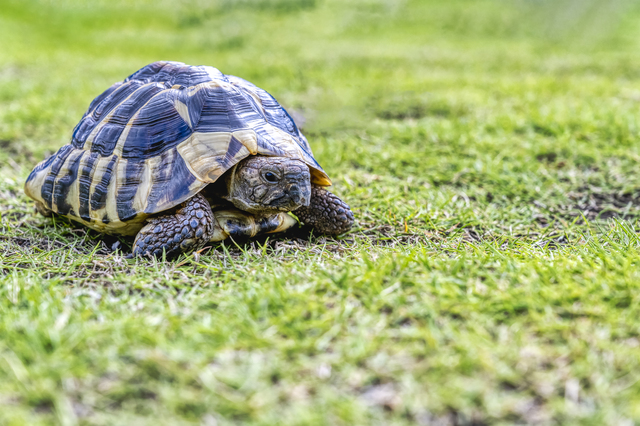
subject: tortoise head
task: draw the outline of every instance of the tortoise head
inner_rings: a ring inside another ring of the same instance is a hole
[[[227,199],[233,203],[238,209],[255,214],[283,211],[293,211],[300,207],[309,205],[311,192],[310,173],[309,168],[303,161],[281,157],[251,156],[238,163],[228,175],[226,183],[228,192]]]

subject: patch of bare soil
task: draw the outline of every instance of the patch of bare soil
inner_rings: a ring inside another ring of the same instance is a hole
[[[577,224],[583,223],[583,215],[588,221],[606,220],[612,218],[621,218],[626,219],[640,217],[640,191],[631,193],[614,191],[607,191],[601,188],[595,187],[582,187],[574,191],[572,191],[566,194],[568,203],[555,207],[547,206],[541,203],[533,202],[539,207],[547,210],[553,215],[557,216],[566,220],[573,221],[578,217]],[[547,221],[543,216],[539,216],[538,222],[545,225]]]

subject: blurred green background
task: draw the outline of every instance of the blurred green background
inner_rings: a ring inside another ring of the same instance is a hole
[[[640,2],[628,0],[300,0],[140,1],[0,0],[0,424],[254,424],[258,425],[373,424],[593,424],[630,425],[640,422],[640,240],[637,235],[639,207]],[[351,233],[339,239],[285,237],[243,246],[223,245],[173,263],[126,262],[109,248],[114,240],[36,215],[21,186],[34,165],[69,141],[73,128],[95,96],[145,65],[158,59],[208,65],[248,80],[271,93],[300,120],[316,156],[335,183],[333,190],[351,204],[358,222]]]
[[[465,109],[483,108],[487,101],[507,101],[516,85],[516,95],[527,90],[553,92],[560,84],[565,86],[559,95],[570,95],[572,90],[599,90],[602,95],[618,95],[602,81],[613,79],[633,80],[637,76],[638,4],[629,0],[504,0],[409,1],[405,0],[340,1],[322,0],[156,1],[3,1],[0,5],[1,64],[0,85],[0,139],[36,139],[53,147],[64,141],[92,98],[110,85],[149,63],[160,59],[215,66],[225,73],[241,76],[273,93],[286,107],[308,111],[308,128],[318,132],[363,128],[373,119],[418,118],[428,115],[464,114]]]

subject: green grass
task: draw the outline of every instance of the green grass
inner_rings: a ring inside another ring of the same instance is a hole
[[[631,425],[640,422],[640,120],[640,6],[633,1],[488,1],[336,0],[152,1],[0,1],[0,402],[0,425],[169,425],[550,424]],[[91,100],[108,86],[150,62],[161,59],[211,65],[254,82],[305,119],[304,130],[318,160],[336,183],[332,189],[351,205],[358,221],[352,232],[338,239],[309,235],[304,230],[239,245],[225,243],[171,262],[128,260],[111,248],[119,241],[63,221],[38,217],[21,187],[32,166],[62,146]]]

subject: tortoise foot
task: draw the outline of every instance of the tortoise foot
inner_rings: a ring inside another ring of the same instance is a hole
[[[339,198],[322,187],[316,186],[312,186],[311,197],[309,206],[302,207],[293,212],[304,224],[311,226],[322,234],[333,235],[337,235],[348,231],[351,227],[354,221],[354,217],[350,207]]]
[[[53,216],[53,212],[47,208],[46,208],[44,204],[38,201],[36,201],[35,206],[35,211],[46,217],[51,217]]]
[[[174,257],[180,254],[201,248],[210,240],[214,230],[214,219],[209,203],[201,194],[197,194],[182,204],[174,214],[151,218],[147,225],[140,230],[135,239],[132,256],[162,256],[163,252],[169,257]]]
[[[217,225],[212,236],[211,241],[221,241],[227,238],[238,239],[250,238],[260,234],[281,232],[297,224],[297,221],[291,216],[284,212],[263,216],[259,216],[233,209],[231,210],[225,210],[215,211],[214,214]]]

